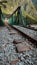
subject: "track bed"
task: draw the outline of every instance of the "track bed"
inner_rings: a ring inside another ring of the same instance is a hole
[[[17,30],[16,30],[13,28],[4,27],[0,27],[0,65],[37,65],[37,49],[35,45],[33,45],[35,44],[30,41]]]

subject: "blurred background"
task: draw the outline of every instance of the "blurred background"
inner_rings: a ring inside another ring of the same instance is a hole
[[[1,7],[2,14],[1,14],[2,15],[1,17],[3,22],[5,17],[6,18],[7,17],[8,18],[8,22],[9,24],[18,24],[18,25],[23,25],[24,26],[28,24],[37,24],[37,0],[5,0],[5,1],[7,1],[6,3],[4,3],[4,0],[0,0],[0,7]],[[20,5],[21,9],[19,10],[21,12],[17,15],[18,10],[16,11],[16,10]],[[15,14],[14,11],[16,11]],[[12,14],[13,12],[14,14]],[[18,22],[18,20],[20,21]],[[21,18],[20,18],[21,15]],[[2,3],[1,2],[2,2]],[[2,14],[3,14],[3,15]],[[18,18],[19,18],[19,19]]]

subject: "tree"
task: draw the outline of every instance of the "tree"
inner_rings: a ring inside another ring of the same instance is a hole
[[[1,19],[2,12],[1,7],[3,6],[5,9],[6,7],[4,3],[7,3],[7,1],[2,0],[4,1],[0,1],[0,25],[4,24],[3,23]]]

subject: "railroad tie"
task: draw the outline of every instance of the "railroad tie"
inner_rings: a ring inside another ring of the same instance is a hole
[[[14,39],[13,43],[16,44],[24,42],[24,40],[22,39]]]

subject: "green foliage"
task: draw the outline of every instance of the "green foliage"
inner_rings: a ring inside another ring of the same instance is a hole
[[[19,5],[20,5],[22,9],[22,5],[24,9],[25,10],[21,9],[22,11],[22,15],[24,18],[27,17],[29,22],[30,20],[33,24],[37,19],[37,16],[35,15],[37,11],[36,10],[36,9],[31,0],[8,0],[6,4],[5,3],[6,7],[6,8],[3,7],[1,8],[3,13],[7,14],[11,14],[15,11],[13,10],[16,10]]]

